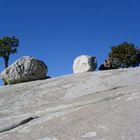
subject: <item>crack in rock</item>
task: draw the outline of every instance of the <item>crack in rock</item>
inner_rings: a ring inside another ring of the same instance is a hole
[[[9,131],[18,127],[27,123],[28,123],[33,120],[38,118],[40,117],[30,117],[28,118],[23,120],[18,123],[12,125],[6,128],[0,130],[0,134],[1,133],[8,131]]]
[[[120,94],[108,97],[107,97],[102,100],[107,101],[111,101],[122,96],[124,96],[123,92],[122,94],[121,92]]]

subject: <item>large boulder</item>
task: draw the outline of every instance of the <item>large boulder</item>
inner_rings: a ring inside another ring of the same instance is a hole
[[[97,67],[97,62],[95,57],[94,56],[82,55],[78,57],[74,60],[73,68],[73,72],[76,73],[80,73],[84,72],[95,71]]]
[[[47,75],[48,69],[48,68],[43,61],[42,61],[30,56],[25,56],[19,59],[11,65],[1,73],[1,76],[4,81],[8,84],[14,84],[24,82],[35,80],[38,80],[45,79]]]

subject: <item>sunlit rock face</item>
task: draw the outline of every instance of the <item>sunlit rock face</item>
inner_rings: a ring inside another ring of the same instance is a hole
[[[25,56],[21,58],[15,62],[6,69],[1,73],[1,76],[4,81],[9,84],[14,84],[24,82],[35,80],[40,80],[46,78],[48,70],[48,68],[43,61],[42,61],[30,56]]]
[[[68,75],[61,77],[34,81],[0,87],[0,140],[139,140],[140,138],[140,76],[140,68],[133,68],[129,69],[120,69],[116,70],[100,71],[90,72]]]
[[[97,62],[95,57],[94,56],[82,55],[78,57],[74,60],[73,68],[73,72],[76,73],[80,73],[84,72],[95,71],[97,67]]]

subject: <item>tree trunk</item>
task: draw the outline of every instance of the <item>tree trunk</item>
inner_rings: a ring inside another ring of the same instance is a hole
[[[5,70],[8,66],[8,60],[10,59],[5,59]]]
[[[8,66],[9,57],[5,57],[4,60],[5,66],[5,70]],[[7,85],[6,81],[4,81],[4,85]]]

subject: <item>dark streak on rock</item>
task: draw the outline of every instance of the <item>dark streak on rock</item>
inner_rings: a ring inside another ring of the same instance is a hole
[[[38,117],[30,117],[26,119],[21,121],[21,122],[18,123],[10,126],[1,130],[0,129],[0,133],[2,133],[8,131],[9,131],[16,128],[29,122],[35,119],[40,118]]]
[[[121,88],[128,87],[126,86],[116,86],[118,87],[114,87],[110,89],[108,89],[108,91],[115,90]]]

